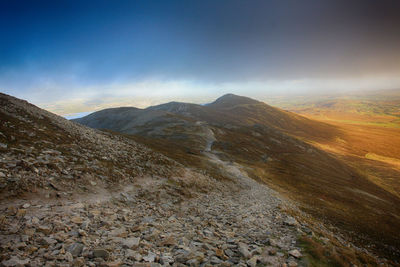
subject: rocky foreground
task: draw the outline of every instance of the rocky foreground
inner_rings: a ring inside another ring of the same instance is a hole
[[[251,181],[238,183],[239,191],[231,187],[221,187],[209,193],[197,193],[184,197],[179,191],[188,189],[178,180],[146,177],[137,180],[134,184],[113,192],[108,192],[100,188],[94,189],[99,191],[83,198],[63,199],[23,199],[1,207],[1,250],[3,266],[191,266],[255,266],[259,264],[273,266],[298,266],[301,255],[301,249],[295,245],[299,232],[310,231],[282,212],[283,204],[272,191]],[[186,177],[186,182],[196,177]],[[210,179],[203,183],[214,183]]]

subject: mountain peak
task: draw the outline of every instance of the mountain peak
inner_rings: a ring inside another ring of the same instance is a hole
[[[259,104],[260,102],[251,98],[240,96],[230,93],[229,93],[220,97],[210,104],[210,105],[215,106],[220,106],[225,107],[238,105],[245,104]]]

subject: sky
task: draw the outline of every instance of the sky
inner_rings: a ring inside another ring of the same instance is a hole
[[[70,0],[44,1],[0,0],[0,91],[24,99],[61,115],[91,111],[113,106],[131,106],[144,107],[173,100],[205,103],[225,93],[234,93],[264,100],[270,95],[321,94],[359,90],[400,89],[400,1],[396,0],[305,0],[247,1],[243,0],[161,1],[108,1]]]

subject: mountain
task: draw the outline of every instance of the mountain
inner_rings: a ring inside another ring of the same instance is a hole
[[[182,125],[192,127],[199,121],[204,121],[211,125],[224,126],[234,125],[239,126],[248,126],[259,125],[265,127],[273,128],[289,134],[295,134],[301,136],[316,136],[329,138],[335,134],[336,129],[326,124],[316,122],[305,118],[301,116],[272,107],[264,103],[245,97],[228,94],[219,98],[214,102],[204,106],[195,104],[175,102],[150,107],[145,109],[129,108],[128,107],[120,108],[107,109],[96,112],[82,118],[76,119],[74,121],[93,128],[102,129],[107,129],[127,134],[140,133],[140,135],[147,135],[162,134],[161,130],[168,130],[168,128]],[[156,131],[153,129],[160,129]]]
[[[257,104],[261,104],[262,102],[246,97],[236,95],[232,94],[227,94],[220,97],[213,102],[207,105],[222,108],[226,107],[228,108],[237,105],[244,105]]]
[[[333,125],[308,118],[270,106],[262,102],[245,97],[228,94],[207,105],[174,102],[133,111],[126,116],[116,116],[118,109],[112,109],[98,112],[74,121],[89,126],[95,119],[102,122],[94,127],[109,131],[122,133],[127,137],[143,143],[185,165],[214,177],[229,179],[228,173],[219,171],[224,163],[238,164],[251,177],[268,185],[298,203],[303,211],[312,216],[313,220],[328,224],[358,245],[372,247],[376,253],[387,256],[399,255],[400,241],[399,235],[400,223],[400,201],[399,197],[372,181],[352,164],[317,144],[328,144],[344,138],[346,134]]]
[[[130,135],[94,130],[67,120],[14,97],[0,93],[0,266],[150,266],[249,265],[307,265],[310,260],[323,264],[334,261],[360,263],[360,256],[365,263],[375,264],[379,262],[390,264],[388,260],[378,259],[369,253],[351,247],[349,242],[328,245],[318,244],[312,239],[314,235],[337,242],[335,235],[326,229],[309,224],[301,215],[294,203],[281,197],[276,191],[250,178],[244,167],[238,164],[220,159],[220,155],[210,147],[205,149],[202,160],[219,167],[213,175],[200,168],[183,165],[136,141]],[[135,123],[142,126],[160,118],[171,117],[173,121],[180,120],[190,122],[194,119],[170,112],[186,112],[181,104],[174,103],[142,111],[134,108],[109,109],[95,114],[95,124],[121,126],[120,119],[128,115],[136,118]],[[316,258],[310,249],[317,249],[324,253]],[[204,123],[197,124],[209,130],[208,135],[214,133]]]
[[[277,128],[240,122],[236,124],[218,124],[216,119],[212,124],[195,119],[200,114],[205,117],[209,111],[193,104],[171,103],[142,110],[131,108],[111,109],[95,114],[96,122],[106,126],[104,121],[120,128],[123,117],[130,114],[139,128],[138,134],[124,134],[108,130],[99,131],[67,120],[14,97],[0,93],[0,266],[191,266],[210,265],[313,266],[348,266],[348,263],[389,266],[396,264],[396,254],[391,254],[390,259],[378,257],[345,236],[335,228],[299,209],[305,203],[288,194],[290,200],[270,187],[294,193],[286,179],[293,179],[299,191],[295,193],[302,197],[307,194],[313,197],[320,191],[311,179],[308,184],[302,179],[316,171],[315,166],[333,164],[338,175],[328,177],[333,183],[318,177],[327,197],[333,195],[328,186],[337,185],[334,189],[340,192],[343,181],[338,176],[355,174],[341,162],[306,143],[284,133]],[[364,188],[361,180],[353,179],[359,186],[348,191],[388,201],[388,197]],[[304,164],[317,163],[306,168],[296,168],[304,157]],[[159,133],[150,131],[150,126],[163,125]],[[260,174],[261,169],[269,173],[270,180]],[[387,239],[380,242],[395,253],[395,248],[388,247]],[[358,203],[374,205],[361,198]],[[324,202],[337,204],[325,196]],[[386,209],[381,209],[381,217],[385,218]],[[281,182],[272,174],[277,170]],[[307,188],[314,187],[315,194]],[[107,119],[111,112],[114,119]],[[173,126],[179,120],[181,124]]]

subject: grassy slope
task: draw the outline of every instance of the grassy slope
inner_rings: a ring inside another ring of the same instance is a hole
[[[371,236],[378,240],[384,240],[386,233],[391,233],[395,237],[399,236],[398,230],[399,211],[391,209],[389,205],[397,205],[397,200],[400,196],[400,136],[399,121],[400,91],[392,91],[389,96],[381,95],[366,96],[347,99],[339,99],[319,101],[308,101],[285,103],[292,110],[311,119],[315,119],[333,126],[339,131],[334,138],[326,139],[320,139],[309,136],[302,136],[301,138],[326,151],[350,166],[365,178],[362,182],[368,189],[377,192],[371,195],[360,189],[360,184],[354,184],[354,191],[360,194],[359,198],[353,198],[358,201],[352,205],[357,213],[351,213],[354,219],[363,221],[356,225],[358,230],[364,231],[371,227],[376,227],[375,234],[373,230]],[[381,195],[381,189],[396,197],[391,201]],[[392,246],[399,248],[399,244],[397,240]],[[366,216],[361,213],[369,210]],[[356,209],[358,203],[362,209]]]
[[[330,140],[317,140],[314,138],[307,139],[319,147],[334,154],[363,173],[372,181],[395,195],[400,196],[400,183],[398,179],[400,176],[400,91],[396,90],[381,93],[377,94],[347,97],[347,99],[319,100],[312,102],[287,102],[286,105],[295,111],[311,119],[315,119],[333,126],[340,130],[341,134]]]

